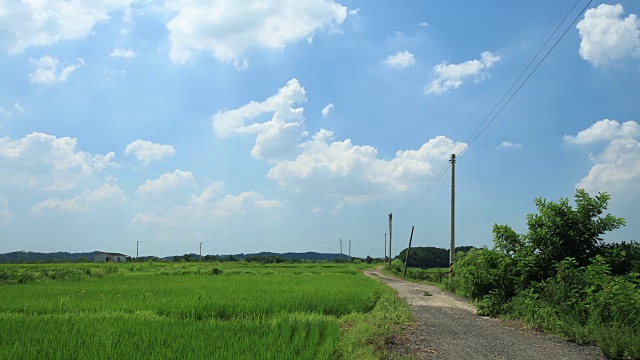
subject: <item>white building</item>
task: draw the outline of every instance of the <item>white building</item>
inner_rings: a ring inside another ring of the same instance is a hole
[[[94,262],[126,262],[127,255],[125,254],[117,253],[99,252],[94,255]]]

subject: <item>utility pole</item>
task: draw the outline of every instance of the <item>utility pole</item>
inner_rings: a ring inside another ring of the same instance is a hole
[[[451,232],[450,249],[450,277],[453,277],[453,265],[455,258],[455,173],[456,155],[452,153],[450,161],[452,170],[451,181],[451,227],[450,234]]]
[[[139,241],[137,241],[136,244],[136,259],[140,258],[139,257]]]
[[[387,249],[386,251],[387,245],[387,234],[385,231],[384,248],[384,257],[383,261],[386,262],[387,260]]]
[[[390,213],[388,217],[389,217],[389,262],[393,261],[392,260],[392,213]]]
[[[403,274],[403,278],[405,278],[407,269],[409,256],[412,242],[412,239],[414,231],[414,226],[412,226],[412,228],[410,238],[409,247],[408,247],[405,261],[405,265]]]
[[[349,264],[351,261],[351,240],[349,240]]]
[[[340,253],[339,258],[341,262],[343,250],[342,249],[342,239],[340,239]]]
[[[202,242],[200,242],[200,248],[199,261],[202,261]]]

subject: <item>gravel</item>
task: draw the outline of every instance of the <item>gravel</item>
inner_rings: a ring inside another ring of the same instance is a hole
[[[527,329],[518,323],[478,316],[475,307],[468,301],[429,285],[409,282],[382,274],[379,269],[365,271],[366,275],[384,282],[393,288],[412,305],[414,315],[417,320],[415,324],[407,325],[402,333],[397,335],[389,346],[392,352],[402,356],[409,356],[416,359],[564,359],[570,360],[579,359],[607,359],[596,346],[583,346],[532,330]],[[425,297],[425,291],[433,295]]]

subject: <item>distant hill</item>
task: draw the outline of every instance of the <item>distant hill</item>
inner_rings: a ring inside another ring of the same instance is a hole
[[[0,254],[0,263],[30,262],[43,261],[77,261],[82,258],[92,260],[94,256],[98,251],[79,253],[58,252],[48,253],[18,251],[2,254]],[[223,258],[232,257],[236,259],[242,260],[249,257],[279,257],[285,259],[316,260],[332,260],[340,258],[340,253],[331,254],[327,253],[308,252],[300,253],[294,253],[290,252],[286,253],[261,252],[249,254],[216,255],[216,257]],[[168,256],[161,259],[164,260],[173,260],[175,256]],[[198,258],[198,254],[187,254],[192,258]],[[348,256],[343,254],[342,258],[347,260]],[[182,258],[185,255],[175,255]]]
[[[92,259],[98,251],[79,253],[60,252],[48,253],[18,251],[2,254],[0,254],[0,263],[11,262],[23,262],[46,261],[76,261],[81,258]]]
[[[409,255],[408,264],[409,267],[431,268],[444,268],[449,267],[449,249],[438,248],[434,247],[412,247]],[[462,246],[455,248],[455,252],[466,252],[475,247],[472,246]],[[404,263],[406,256],[407,250],[405,247],[396,258],[401,259]]]

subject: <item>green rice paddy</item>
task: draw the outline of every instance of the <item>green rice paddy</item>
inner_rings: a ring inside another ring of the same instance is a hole
[[[200,263],[132,263],[117,264],[0,265],[0,359],[190,359],[328,359],[351,356],[340,349],[345,341],[344,319],[366,319],[383,297],[389,298],[390,290],[376,281],[361,275],[362,266],[339,264],[270,264],[264,265],[241,263],[204,264]]]

